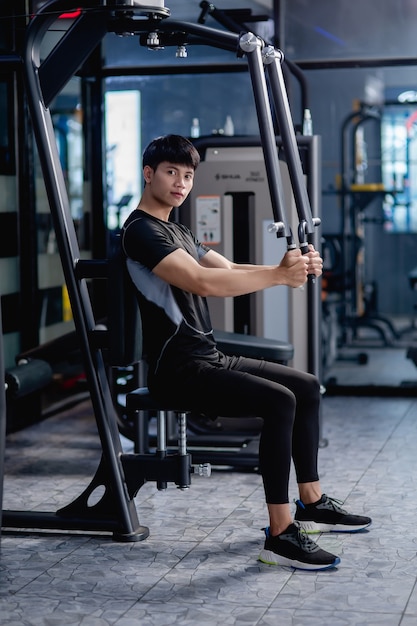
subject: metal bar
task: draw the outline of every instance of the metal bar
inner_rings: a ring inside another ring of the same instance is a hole
[[[166,434],[166,411],[157,411],[157,451],[160,453],[166,453],[167,449]]]
[[[70,517],[61,516],[57,513],[38,511],[29,511],[5,510],[3,513],[3,528],[30,528],[74,530],[113,532],[120,532],[120,527],[115,520],[107,520],[99,516],[88,519],[74,516]]]
[[[186,429],[187,415],[184,411],[177,414],[178,422],[178,452],[180,456],[185,456],[187,453],[187,436]]]
[[[4,379],[5,381],[4,362],[3,339],[2,327],[1,302],[0,298],[0,535],[1,533],[3,510],[3,487],[5,446],[6,434],[6,409],[5,386]]]
[[[302,168],[290,110],[281,66],[283,54],[279,51],[268,45],[263,54],[266,68],[268,73],[275,111],[278,121],[292,186],[299,219],[305,229],[307,234],[312,234],[315,226],[311,211],[310,203],[304,179],[304,174]]]
[[[13,71],[22,68],[22,59],[19,55],[15,54],[8,54],[6,55],[0,55],[0,66],[6,66],[1,68],[3,72],[3,70],[9,70]]]
[[[281,67],[282,53],[269,45],[264,51],[263,55],[267,70],[274,104],[293,191],[299,220],[298,236],[302,252],[308,252],[308,235],[313,242],[316,227],[320,222],[320,217],[313,218],[296,138]],[[309,279],[307,304],[308,312],[308,372],[315,374],[320,381],[321,375],[321,312],[321,304],[319,294],[319,290],[311,288],[315,282],[314,276]]]
[[[323,377],[322,366],[322,332],[321,334],[322,314],[321,289],[316,287],[313,283],[309,282],[307,287],[308,291],[308,315],[307,319],[308,351],[307,355],[308,361],[308,371],[315,374],[321,382]],[[309,169],[307,181],[309,195],[312,207],[316,210],[316,214],[320,219],[321,193],[321,160],[320,137],[314,136],[307,138],[310,140],[309,161]],[[317,251],[321,252],[321,246],[319,229],[316,228],[314,232],[310,237],[311,242]]]
[[[218,29],[211,28],[204,25],[189,23],[191,22],[182,22],[168,19],[156,22],[155,23],[156,30],[163,32],[179,31],[199,37],[202,43],[234,52],[239,53],[239,35]],[[146,33],[152,28],[152,24],[147,23]]]
[[[393,67],[414,66],[417,64],[417,56],[411,57],[391,57],[368,58],[336,59],[315,59],[307,60],[308,59],[293,60],[301,69],[306,70],[340,69],[348,69]]]
[[[61,90],[99,43],[107,32],[107,15],[103,12],[83,12],[76,20],[55,46],[53,53],[48,56],[39,68],[40,81],[45,105],[47,108]]]
[[[127,498],[120,458],[122,451],[116,422],[115,412],[101,352],[97,350],[93,355],[89,347],[89,332],[96,326],[85,280],[78,280],[75,270],[80,254],[55,138],[50,112],[44,105],[44,96],[39,78],[40,56],[40,48],[42,40],[53,18],[49,15],[37,15],[28,27],[25,51],[25,74],[27,86],[28,102],[51,211],[52,215],[65,278],[71,303],[72,311],[81,349],[104,456],[107,464],[109,476],[116,499],[115,506],[126,536],[132,536],[141,531],[133,501]],[[53,2],[47,5],[48,9],[56,5]],[[57,7],[66,3],[56,2]]]
[[[280,168],[272,115],[269,103],[267,88],[261,53],[262,40],[250,33],[245,33],[240,40],[240,46],[246,54],[252,83],[264,157],[272,206],[274,223],[270,229],[276,232],[277,237],[286,236],[288,243],[293,236],[285,212],[285,199],[283,193],[283,185],[281,177]]]
[[[197,74],[233,73],[235,74],[248,72],[248,67],[246,63],[242,63],[238,61],[230,63],[213,64],[209,65],[185,63],[180,65],[171,65],[167,64],[155,66],[150,65],[132,66],[104,66],[94,75],[100,78],[132,76],[186,75]],[[78,75],[89,77],[89,72],[80,71]]]

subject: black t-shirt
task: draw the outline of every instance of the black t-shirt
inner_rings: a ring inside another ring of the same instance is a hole
[[[191,362],[199,360],[214,362],[218,361],[219,355],[216,348],[206,299],[170,285],[154,274],[152,270],[163,258],[178,248],[182,248],[197,260],[206,254],[209,248],[198,242],[188,228],[178,223],[162,221],[136,208],[128,217],[122,229],[122,246],[127,259],[128,271],[137,291],[143,326],[144,351],[149,367],[148,378],[151,382],[158,376],[164,378],[178,372],[185,367],[189,367]]]

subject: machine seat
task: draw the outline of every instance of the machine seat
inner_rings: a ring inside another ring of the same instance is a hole
[[[126,409],[133,411],[172,411],[177,414],[184,413],[189,413],[191,409],[178,406],[180,407],[175,406],[171,403],[165,403],[160,399],[155,399],[152,395],[147,387],[140,387],[126,394]]]
[[[257,359],[261,358],[270,361],[286,364],[293,358],[294,352],[294,348],[292,344],[283,341],[249,335],[238,333],[215,330],[214,334],[219,350],[229,355],[248,357]]]

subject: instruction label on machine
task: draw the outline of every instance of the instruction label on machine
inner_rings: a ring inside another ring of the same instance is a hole
[[[221,196],[209,195],[211,196],[198,196],[196,199],[196,235],[198,240],[209,245],[215,245],[221,242]]]

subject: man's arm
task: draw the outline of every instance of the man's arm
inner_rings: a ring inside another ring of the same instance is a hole
[[[263,266],[258,265],[248,264],[238,264],[231,261],[225,257],[214,250],[210,249],[205,255],[200,258],[200,264],[205,267],[212,268],[238,269],[244,269],[248,270],[259,269]]]
[[[199,263],[182,249],[177,249],[168,255],[153,269],[154,273],[167,282],[181,289],[203,296],[232,297],[259,291],[277,285],[287,285],[291,287],[298,287],[306,283],[308,272],[313,270],[317,276],[321,274],[321,260],[317,253],[312,251],[307,255],[302,256],[299,249],[287,252],[278,266],[239,265],[231,262],[223,256],[212,250],[202,257]]]
[[[200,264],[206,267],[222,267],[231,269],[235,269],[258,270],[266,266],[251,264],[238,264],[231,261],[217,252],[213,249],[209,249],[211,250],[200,259]],[[308,259],[309,265],[309,274],[314,274],[317,276],[321,275],[323,262],[319,254],[312,245],[309,245]]]

